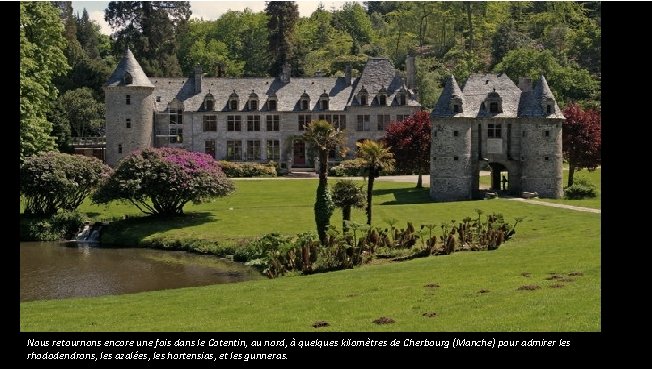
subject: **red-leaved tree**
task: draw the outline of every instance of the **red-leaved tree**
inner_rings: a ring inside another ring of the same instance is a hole
[[[390,148],[394,155],[397,168],[418,174],[417,188],[422,188],[422,174],[429,172],[431,139],[431,125],[429,115],[426,111],[419,111],[405,119],[405,120],[391,123],[386,130],[385,142]]]
[[[572,186],[574,173],[584,168],[593,169],[600,165],[601,159],[601,113],[593,109],[584,110],[578,104],[570,104],[562,111],[566,119],[563,125],[563,151],[564,159],[568,161],[569,165],[569,169],[568,186]]]

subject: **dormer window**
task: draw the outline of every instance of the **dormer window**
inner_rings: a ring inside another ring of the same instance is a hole
[[[258,110],[258,101],[259,99],[257,93],[256,95],[253,89],[251,93],[249,96],[248,106],[248,110],[252,111],[257,110]]]
[[[206,95],[204,101],[204,109],[208,111],[213,111],[215,106],[215,100],[212,94],[211,95],[210,93]]]
[[[310,106],[310,98],[304,89],[304,92],[301,97],[300,100],[300,106],[301,110],[309,110]]]
[[[485,101],[485,109],[488,108],[489,113],[492,114],[497,114],[502,113],[502,99],[499,94],[495,91],[495,87],[494,90],[488,94],[488,95]]]
[[[325,89],[324,92],[320,97],[320,109],[323,110],[329,110],[329,97],[328,92],[327,94]]]
[[[277,100],[275,95],[268,97],[267,105],[267,109],[270,111],[276,111],[277,109]]]
[[[368,104],[368,99],[367,101],[368,96],[368,93],[364,86],[363,86],[359,93],[358,94],[358,100],[360,105],[363,106],[367,106]]]
[[[546,115],[549,115],[555,113],[555,103],[554,99],[548,97],[544,97],[542,103],[542,107],[545,112]]]
[[[387,104],[387,92],[385,88],[383,86],[379,92],[377,96],[379,106],[386,106]]]
[[[240,110],[239,109],[239,97],[236,93],[234,89],[233,92],[230,96],[229,95],[228,106],[229,110],[234,111]]]
[[[461,98],[457,95],[453,95],[450,101],[451,111],[452,109],[453,114],[462,113],[463,111],[463,103]]]
[[[398,105],[403,106],[407,105],[407,92],[404,86],[398,92],[396,96],[396,98]]]
[[[126,85],[133,84],[133,78],[131,74],[127,72],[125,72],[124,77],[124,84]]]
[[[551,105],[547,105],[546,108],[546,112],[547,114],[551,114],[553,109]]]

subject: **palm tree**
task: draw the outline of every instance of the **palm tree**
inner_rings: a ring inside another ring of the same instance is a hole
[[[372,195],[374,180],[379,174],[380,170],[392,170],[394,166],[395,161],[391,152],[385,147],[383,143],[370,140],[364,140],[364,141],[356,143],[358,150],[358,157],[364,160],[366,164],[368,178],[367,193],[367,205],[366,209],[367,219],[367,224],[371,226],[372,212]]]
[[[351,207],[364,208],[366,201],[366,196],[361,187],[359,187],[351,180],[340,180],[334,185],[332,192],[332,199],[335,205],[336,206],[342,208],[343,224],[343,231],[346,232],[348,231],[347,221],[351,220]]]
[[[318,151],[319,165],[319,182],[314,209],[315,213],[315,220],[320,240],[324,245],[326,238],[326,232],[328,228],[330,217],[334,209],[334,205],[332,201],[328,187],[327,179],[328,173],[328,152],[339,147],[344,148],[344,133],[338,129],[334,128],[330,123],[324,120],[318,120],[312,122],[305,127],[304,139],[316,146]]]

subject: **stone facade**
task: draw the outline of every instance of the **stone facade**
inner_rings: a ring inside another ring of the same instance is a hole
[[[432,114],[431,179],[430,196],[435,201],[450,201],[480,198],[482,194],[479,189],[479,171],[485,169],[491,170],[492,189],[499,191],[505,180],[504,191],[513,195],[520,195],[524,192],[536,192],[542,197],[559,198],[563,195],[562,184],[562,125],[564,118],[543,76],[539,80],[533,89],[529,80],[522,79],[518,88],[505,74],[473,74],[467,81],[464,88],[460,89],[454,77],[449,78]]]
[[[346,132],[349,155],[353,155],[356,142],[363,139],[380,139],[385,135],[384,130],[390,122],[402,119],[421,109],[414,89],[409,87],[387,58],[370,58],[359,77],[353,78],[348,67],[344,77],[290,77],[287,69],[276,78],[205,78],[199,68],[188,78],[147,77],[129,49],[105,86],[107,149],[106,162],[114,167],[120,159],[134,150],[150,147],[181,147],[191,151],[208,153],[217,159],[264,162],[272,160],[284,167],[307,167],[313,165],[312,150],[302,141],[303,125],[313,120],[325,119]],[[408,76],[407,81],[413,81],[415,76]],[[409,73],[414,73],[412,62]],[[126,104],[127,95],[131,101]]]

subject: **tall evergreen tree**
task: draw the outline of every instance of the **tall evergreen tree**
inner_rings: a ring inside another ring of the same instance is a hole
[[[265,11],[268,17],[268,21],[267,25],[269,33],[268,37],[269,45],[269,50],[272,57],[272,62],[269,73],[274,76],[278,74],[285,62],[295,65],[295,47],[293,38],[294,28],[299,18],[298,6],[295,2],[279,1],[271,1],[266,4]]]
[[[111,1],[105,11],[105,19],[115,31],[114,36],[116,40],[114,53],[122,54],[126,47],[130,47],[146,73],[151,76],[159,75],[172,76],[178,76],[182,74],[176,55],[178,47],[177,37],[179,33],[187,28],[187,23],[191,15],[190,4],[186,1]]]

